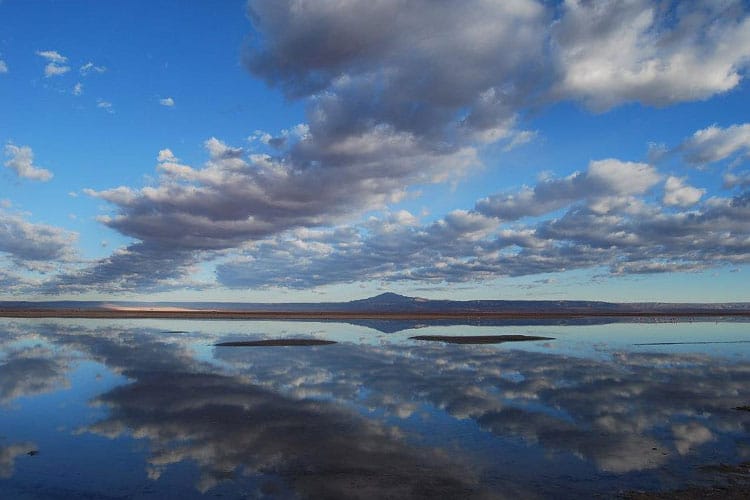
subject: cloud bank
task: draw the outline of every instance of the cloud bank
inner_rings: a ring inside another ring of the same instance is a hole
[[[258,130],[251,138],[267,148],[250,152],[212,137],[205,142],[209,160],[200,168],[183,163],[171,152],[159,156],[155,183],[145,187],[123,186],[86,192],[113,205],[117,213],[99,218],[102,223],[132,239],[134,243],[79,273],[91,287],[99,279],[127,286],[159,286],[181,280],[196,262],[219,258],[218,282],[232,287],[277,285],[300,287],[361,279],[463,281],[586,268],[608,268],[612,273],[685,271],[747,260],[746,193],[705,199],[705,189],[691,185],[687,175],[662,175],[654,165],[614,158],[591,161],[586,171],[540,181],[536,186],[492,194],[431,224],[361,220],[362,215],[384,210],[416,193],[423,184],[454,182],[483,166],[482,156],[489,146],[518,147],[536,134],[523,128],[526,114],[562,101],[574,101],[598,113],[633,101],[653,107],[706,99],[739,86],[750,58],[748,7],[740,1],[679,3],[636,1],[579,2],[571,0],[555,6],[535,1],[452,3],[402,0],[333,2],[250,0],[246,10],[254,28],[242,58],[249,72],[306,106],[307,123],[278,135]],[[718,125],[699,131],[678,148],[687,164],[705,164],[747,153],[746,123],[722,129]],[[161,272],[137,278],[137,268],[149,259],[159,263]],[[725,185],[744,186],[741,173],[726,173]],[[64,56],[39,52],[53,64],[64,64]],[[111,103],[100,101],[98,106],[111,111]],[[75,272],[62,281],[73,285]]]

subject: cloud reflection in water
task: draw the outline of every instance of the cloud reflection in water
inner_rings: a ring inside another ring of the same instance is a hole
[[[91,402],[105,405],[107,416],[79,430],[106,437],[130,436],[148,440],[147,475],[155,481],[182,462],[198,466],[197,491],[206,492],[232,481],[279,494],[310,496],[488,496],[490,491],[512,496],[548,491],[557,484],[589,491],[609,492],[632,487],[672,487],[682,485],[699,464],[748,460],[750,451],[743,443],[750,431],[748,415],[733,408],[750,403],[750,366],[745,362],[695,354],[675,354],[621,351],[596,358],[483,346],[392,344],[372,346],[344,342],[327,348],[291,347],[252,349],[203,347],[210,355],[197,356],[195,348],[212,344],[218,339],[198,334],[173,334],[140,328],[47,327],[36,328],[33,335],[59,351],[56,357],[38,347],[5,351],[1,395],[6,399],[53,389],[64,377],[72,355],[99,362],[130,381],[98,396]],[[22,341],[32,334],[21,328],[8,330],[8,338]],[[9,475],[15,455],[3,462],[3,472]]]

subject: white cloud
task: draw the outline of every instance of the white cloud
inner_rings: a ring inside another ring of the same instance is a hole
[[[96,107],[102,109],[111,114],[115,113],[114,112],[113,104],[110,102],[99,98],[98,97]]]
[[[166,148],[158,152],[157,161],[161,163],[164,162],[174,162],[178,161],[178,160],[170,149]]]
[[[63,64],[67,62],[68,58],[55,51],[49,50],[51,51],[37,51],[36,53],[37,55],[46,59],[50,62],[59,64]]]
[[[1,59],[0,60],[0,74],[5,74],[9,72],[6,62]]]
[[[700,189],[684,184],[684,178],[669,176],[666,181],[663,202],[665,205],[672,206],[689,207],[697,203],[706,191],[705,189]]]
[[[4,152],[8,160],[3,164],[7,167],[15,171],[18,176],[21,177],[44,182],[49,180],[54,176],[49,170],[33,165],[33,152],[31,148],[27,146],[18,146],[11,144],[5,144]]]
[[[750,20],[739,0],[716,2],[712,0],[678,3],[671,9],[662,9],[658,3],[647,0],[610,0],[591,2],[568,0],[563,5],[561,18],[552,26],[553,55],[560,77],[553,90],[558,97],[580,99],[593,109],[602,111],[625,102],[636,101],[655,106],[662,106],[678,102],[704,99],[737,87],[750,58]]]
[[[658,182],[660,178],[655,168],[645,163],[625,162],[615,159],[606,159],[590,162],[587,172],[578,172],[562,179],[553,178],[542,180],[533,189],[526,187],[517,192],[499,193],[477,201],[476,210],[486,215],[496,217],[508,221],[530,216],[538,216],[549,213],[579,201],[587,200],[590,208],[602,213],[607,212],[618,206],[628,203],[630,197],[644,193]]]
[[[750,123],[732,125],[724,129],[715,125],[697,131],[686,141],[680,147],[687,161],[692,164],[699,165],[720,161],[729,157],[736,153],[750,154]]]
[[[166,107],[172,107],[176,104],[175,103],[174,99],[172,97],[169,97],[165,98],[159,99],[159,104]]]
[[[79,73],[84,76],[86,76],[92,72],[98,73],[100,74],[106,72],[107,68],[103,66],[96,66],[93,62],[89,62],[79,68]]]
[[[37,51],[36,54],[41,57],[47,60],[48,62],[44,69],[44,73],[47,78],[64,74],[70,71],[70,67],[65,65],[67,62],[68,58],[53,50],[46,51]]]
[[[62,66],[52,62],[45,65],[44,71],[45,77],[50,77],[62,75],[70,71],[70,66]]]
[[[80,81],[74,85],[72,92],[74,96],[79,96],[83,94],[83,85]]]

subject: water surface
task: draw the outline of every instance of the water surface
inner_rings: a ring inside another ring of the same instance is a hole
[[[361,325],[305,322],[138,320],[69,320],[0,320],[0,491],[2,498],[165,498],[266,497],[270,498],[341,497],[575,497],[710,486],[725,480],[711,466],[750,461],[750,412],[735,409],[750,404],[750,325],[742,322],[642,323],[591,325],[436,326],[384,332]],[[530,335],[554,340],[471,345],[412,340],[415,335],[448,336]],[[218,346],[214,344],[294,338],[336,341],[330,345],[259,346]]]

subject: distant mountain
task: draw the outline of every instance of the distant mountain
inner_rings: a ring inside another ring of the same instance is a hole
[[[745,313],[750,314],[750,303],[614,303],[610,302],[569,300],[558,301],[540,300],[470,300],[466,301],[436,300],[405,296],[388,292],[373,297],[345,302],[289,303],[194,302],[74,301],[51,301],[41,302],[19,301],[0,301],[0,310],[41,310],[45,309],[66,310],[176,310],[291,313],[349,313],[398,314],[558,314],[591,315],[622,314],[700,314]]]

